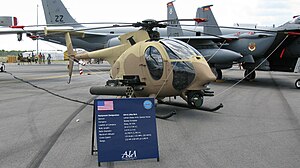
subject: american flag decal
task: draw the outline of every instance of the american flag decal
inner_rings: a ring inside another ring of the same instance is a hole
[[[113,101],[98,101],[97,107],[98,111],[105,111],[114,110],[114,106]]]

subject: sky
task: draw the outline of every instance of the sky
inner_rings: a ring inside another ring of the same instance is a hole
[[[278,26],[292,19],[293,16],[300,15],[300,0],[232,0],[228,1],[222,0],[176,0],[174,3],[179,18],[195,18],[197,8],[208,5],[213,5],[212,10],[219,25],[222,26],[232,26],[236,23],[243,24],[255,24],[263,26],[271,26],[274,24]],[[150,0],[152,1],[139,0],[62,0],[65,5],[73,17],[79,22],[135,22],[147,19],[164,20],[167,16],[166,4],[170,1],[168,0]],[[1,4],[0,16],[14,16],[18,18],[18,25],[30,25],[37,24],[37,19],[39,24],[45,24],[44,15],[41,0],[3,0],[6,2]],[[16,35],[0,35],[0,50],[35,50],[37,47],[37,42],[30,39],[23,35],[23,40],[18,43]],[[66,50],[64,46],[38,40],[39,50]]]

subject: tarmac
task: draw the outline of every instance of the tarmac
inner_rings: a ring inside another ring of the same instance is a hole
[[[174,110],[177,114],[166,120],[156,118],[160,160],[152,159],[128,161],[122,161],[111,163],[102,163],[101,167],[132,168],[165,168],[176,167],[193,168],[197,167],[212,168],[289,168],[300,167],[300,90],[295,88],[294,83],[296,79],[300,78],[300,74],[280,72],[266,72],[258,71],[255,80],[250,82],[240,81],[245,71],[235,68],[223,71],[224,82],[210,83],[211,90],[215,91],[215,96],[205,98],[204,106],[213,107],[221,103],[225,106],[215,113],[198,110],[159,104],[156,109],[157,113],[164,114]],[[109,76],[109,66],[105,64],[87,65],[84,69],[84,75],[79,75],[79,70],[74,70],[71,84],[67,84],[68,74],[65,63],[54,63],[50,65],[28,64],[22,65],[6,64],[6,73],[0,73],[0,168],[52,168],[56,167],[73,168],[98,168],[98,155],[91,155],[91,143],[93,106],[86,104],[92,102],[96,97],[89,93],[90,86],[104,85]],[[179,98],[173,101],[183,101]]]

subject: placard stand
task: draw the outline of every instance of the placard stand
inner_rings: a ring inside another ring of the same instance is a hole
[[[146,159],[156,158],[159,162],[159,156],[157,136],[154,100],[153,98],[127,98],[121,99],[97,99],[94,101],[91,143],[91,156],[96,152],[98,153],[98,166],[100,167],[102,162],[112,163],[115,161],[124,161]]]
[[[96,109],[94,105],[93,108],[93,112],[92,119],[93,117],[92,121],[93,119],[92,124],[92,132],[91,136],[92,134],[91,141],[91,155],[93,155],[95,154],[93,153],[98,151],[95,146],[95,136],[96,120]],[[98,161],[98,167],[102,166],[101,165],[100,161],[99,163]]]

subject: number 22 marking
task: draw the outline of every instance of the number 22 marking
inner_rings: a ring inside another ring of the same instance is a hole
[[[63,19],[64,16],[62,15],[55,15],[55,19],[56,17],[55,22],[59,22],[63,23],[64,22]]]

